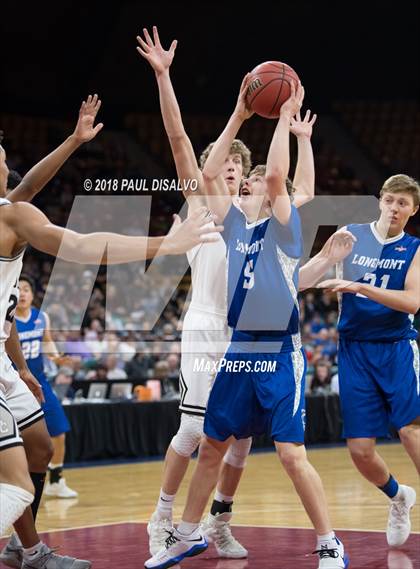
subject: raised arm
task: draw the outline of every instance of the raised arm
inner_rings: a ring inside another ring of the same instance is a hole
[[[319,283],[318,288],[325,288],[335,292],[361,294],[374,301],[394,310],[411,314],[416,314],[420,307],[420,248],[419,246],[407,273],[404,290],[390,290],[363,283],[348,281],[340,279],[330,279]]]
[[[92,97],[90,94],[87,101],[83,101],[79,113],[79,117],[74,132],[58,147],[37,164],[24,176],[19,184],[7,195],[7,199],[12,202],[23,201],[30,202],[44,187],[54,176],[72,154],[84,143],[88,142],[94,138],[103,127],[102,122],[94,126],[94,122],[101,105],[101,102],[96,94]]]
[[[246,107],[246,94],[248,87],[248,73],[243,79],[235,108],[225,128],[214,144],[207,159],[203,169],[203,176],[209,196],[209,208],[216,214],[220,220],[224,219],[231,205],[230,193],[226,183],[220,175],[222,171],[224,162],[229,155],[230,149],[235,138],[244,121],[254,113]],[[213,196],[225,196],[225,199],[218,198]],[[213,184],[217,179],[219,183]]]
[[[298,156],[293,185],[295,189],[294,198],[294,204],[297,208],[313,199],[315,191],[315,176],[314,159],[311,141],[313,126],[317,118],[316,113],[311,117],[311,111],[308,109],[303,120],[301,118],[300,111],[291,119],[290,130],[297,138],[298,150]]]
[[[300,83],[296,86],[292,81],[291,86],[291,94],[288,100],[284,102],[280,110],[280,115],[270,146],[267,158],[266,175],[267,190],[269,195],[273,213],[280,223],[285,224],[289,221],[291,210],[291,205],[286,186],[286,179],[288,175],[290,164],[289,135],[289,131],[291,120],[298,112],[302,104],[304,96],[304,89]]]
[[[204,197],[199,195],[203,192],[203,179],[195,155],[193,147],[184,127],[180,110],[171,80],[169,70],[173,60],[178,40],[173,40],[169,50],[165,50],[161,44],[157,28],[153,26],[153,41],[147,29],[143,28],[144,39],[137,35],[138,46],[137,51],[148,61],[155,73],[159,90],[160,108],[165,128],[171,147],[177,171],[178,178],[181,182],[196,179],[198,183],[198,190],[191,193],[191,183],[183,185],[184,189],[183,194],[190,207],[194,208],[199,207],[205,203]]]
[[[52,224],[42,212],[30,204],[24,203],[17,203],[6,208],[5,216],[7,216],[8,225],[15,233],[22,247],[26,242],[35,248],[48,254],[59,257],[67,261],[85,264],[118,264],[147,259],[157,256],[180,254],[201,243],[214,240],[216,236],[207,234],[220,232],[223,228],[219,226],[211,227],[212,216],[207,215],[207,207],[197,208],[182,224],[178,215],[168,235],[163,237],[148,237],[144,236],[134,237],[112,233],[100,232],[88,234],[81,234]]]
[[[337,263],[341,261],[350,254],[357,239],[352,233],[344,229],[341,229],[330,236],[320,251],[299,269],[299,290],[304,290],[315,286],[318,281]]]

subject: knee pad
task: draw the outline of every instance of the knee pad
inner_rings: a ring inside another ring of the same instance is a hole
[[[182,412],[180,428],[177,433],[173,438],[170,444],[177,454],[186,457],[190,457],[197,448],[203,435],[204,417],[189,415]]]
[[[30,506],[34,498],[32,494],[22,488],[12,485],[4,483],[0,483],[0,537],[3,536],[7,529],[18,519],[19,519],[27,507]]]
[[[249,454],[251,448],[252,442],[252,437],[248,437],[250,438],[244,439],[234,440],[228,449],[224,457],[224,462],[236,468],[244,468],[246,464],[246,460]]]

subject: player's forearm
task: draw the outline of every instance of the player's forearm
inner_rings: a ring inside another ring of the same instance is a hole
[[[185,135],[185,131],[180,110],[169,74],[169,69],[167,71],[156,76],[159,90],[159,94],[161,113],[167,135],[170,140]]]
[[[236,113],[233,113],[228,122],[225,128],[214,144],[203,168],[203,176],[205,180],[211,181],[218,177],[222,171],[224,162],[229,155],[231,146],[237,134],[243,123],[243,119]]]
[[[156,256],[161,256],[169,254],[174,254],[171,237],[135,237],[103,232],[99,232],[86,235],[65,235],[63,239],[59,250],[57,256],[67,261],[83,264],[96,264],[100,263],[108,265],[114,265],[150,259]]]
[[[299,291],[315,286],[320,279],[335,265],[335,261],[319,254],[319,253],[313,257],[304,265],[299,270]]]
[[[411,314],[415,314],[419,309],[420,305],[418,292],[405,290],[389,290],[362,283],[357,283],[357,292],[365,296],[374,301],[394,310]]]
[[[312,200],[314,196],[315,188],[315,172],[313,151],[310,138],[306,136],[300,136],[297,138],[298,148],[298,156],[293,185],[296,190],[294,195],[296,207]]]
[[[8,199],[13,202],[22,201],[30,202],[44,187],[54,176],[72,154],[81,144],[74,135],[71,135],[57,148],[38,163],[25,175],[19,185],[8,195]]]
[[[281,113],[271,142],[267,158],[266,173],[266,180],[275,179],[280,181],[278,192],[281,193],[285,181],[288,175],[290,164],[289,134],[290,116],[285,113]]]
[[[27,363],[22,352],[21,345],[20,343],[15,320],[13,322],[10,335],[5,344],[7,354],[18,370],[24,370],[28,369]]]

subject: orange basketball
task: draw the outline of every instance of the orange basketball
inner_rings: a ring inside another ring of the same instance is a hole
[[[288,65],[284,63],[275,61],[269,61],[261,64],[256,67],[251,71],[249,81],[246,97],[248,106],[259,115],[266,118],[278,118],[282,104],[290,97],[291,89],[291,82],[298,82],[299,78],[295,71]]]

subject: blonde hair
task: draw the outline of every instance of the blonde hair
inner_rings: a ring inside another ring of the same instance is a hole
[[[250,171],[249,176],[250,177],[254,175],[256,176],[260,176],[265,177],[266,173],[266,165],[257,165]],[[293,186],[292,182],[287,176],[286,181],[286,188],[289,195],[289,196],[293,196],[292,195],[296,190]]]
[[[419,206],[420,200],[420,186],[418,182],[413,178],[407,175],[403,174],[399,174],[392,176],[385,181],[380,191],[380,198],[382,198],[385,193],[407,193],[411,195],[414,203],[414,207]]]
[[[251,168],[251,151],[242,141],[238,139],[234,139],[230,148],[229,154],[239,154],[241,155],[243,171],[243,175],[247,176]],[[211,142],[202,153],[199,160],[200,164],[200,168],[203,169],[206,161],[215,143]]]

